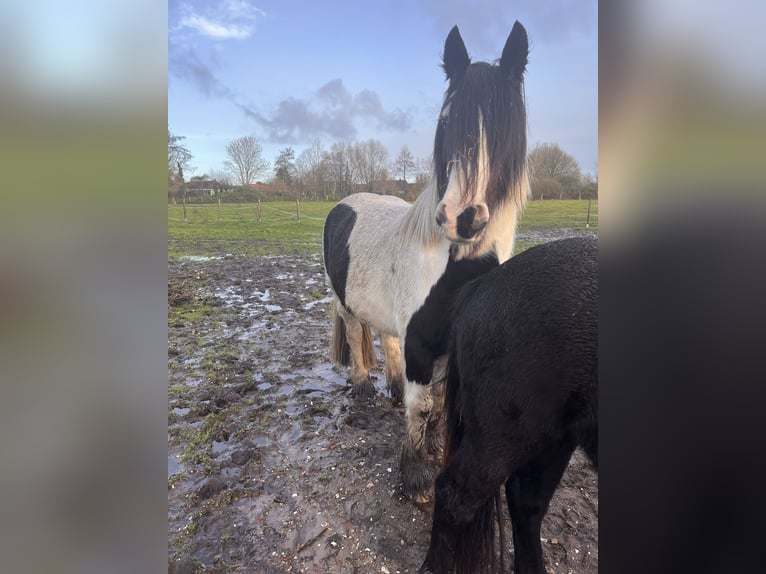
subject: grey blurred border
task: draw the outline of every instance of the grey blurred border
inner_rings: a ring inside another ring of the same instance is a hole
[[[0,554],[5,572],[155,572],[167,569],[166,494],[166,395],[167,361],[165,152],[167,121],[167,5],[153,2],[23,2],[13,0],[0,7],[0,279],[0,379],[0,440],[2,446]],[[83,42],[86,50],[67,61],[69,42]]]
[[[759,538],[766,507],[762,412],[766,397],[762,349],[766,310],[766,85],[766,38],[762,33],[766,4],[750,1],[694,3],[646,1],[599,3],[599,201],[601,314],[600,331],[600,505],[599,568],[606,572],[743,572],[763,569]]]

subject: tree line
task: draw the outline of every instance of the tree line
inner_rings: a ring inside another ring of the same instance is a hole
[[[416,159],[405,144],[393,160],[380,141],[374,139],[358,142],[335,142],[327,150],[317,138],[297,157],[292,147],[281,149],[272,164],[264,158],[262,145],[252,136],[243,136],[230,141],[225,148],[227,158],[221,168],[204,175],[192,177],[191,181],[212,181],[216,192],[228,191],[244,202],[261,196],[249,186],[255,183],[265,183],[270,191],[286,197],[317,200],[339,199],[360,191],[394,194],[413,200],[426,184],[430,173],[430,159]],[[547,143],[536,146],[529,154],[531,199],[595,198],[597,194],[597,182],[594,177],[582,174],[576,161],[556,144]],[[191,163],[193,156],[183,144],[184,137],[173,134],[168,129],[168,194],[172,202],[186,191],[187,177],[194,169]]]
[[[530,191],[532,199],[596,199],[598,194],[597,177],[588,173],[583,174],[576,160],[555,143],[542,143],[537,145],[528,153],[528,166],[530,181]]]

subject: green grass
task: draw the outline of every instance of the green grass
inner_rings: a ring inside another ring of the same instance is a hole
[[[543,201],[529,201],[524,208],[518,227],[518,231],[526,231],[538,227],[583,229],[598,230],[598,201],[591,201],[591,212],[590,227],[586,228],[588,205],[588,200],[545,200]]]
[[[321,250],[322,227],[327,214],[335,204],[331,202],[302,202],[300,206],[301,220],[297,220],[295,202],[277,201],[261,203],[262,216],[261,221],[257,221],[257,204],[222,204],[220,222],[217,204],[201,205],[187,205],[187,222],[183,221],[182,205],[168,206],[168,253],[171,259],[186,255],[197,256],[223,256],[227,254],[253,256],[290,254],[301,255],[318,255]],[[528,202],[520,219],[519,230],[524,231],[537,227],[562,227],[578,229],[585,229],[588,200],[547,200]],[[591,230],[598,230],[598,203],[594,200],[591,207]]]
[[[243,255],[311,254],[320,252],[322,227],[327,214],[334,204],[329,202],[301,202],[301,221],[297,220],[295,202],[263,202],[261,206],[262,214],[261,221],[257,221],[257,204],[222,204],[220,222],[217,204],[187,206],[187,221],[183,222],[183,210],[181,206],[168,206],[168,220],[169,256],[174,257],[186,255],[218,256],[228,254]]]

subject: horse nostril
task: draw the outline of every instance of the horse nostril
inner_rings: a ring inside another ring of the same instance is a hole
[[[474,228],[474,218],[476,210],[473,206],[469,206],[460,213],[457,218],[457,231],[459,236],[464,238],[469,239],[475,235],[476,231]]]

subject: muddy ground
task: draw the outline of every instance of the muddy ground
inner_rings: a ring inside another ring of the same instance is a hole
[[[330,299],[318,256],[243,257],[226,255],[223,243],[220,256],[179,259],[169,262],[168,439],[168,572],[416,573],[425,555],[430,535],[430,507],[418,507],[402,495],[398,475],[398,457],[403,428],[403,408],[393,406],[386,394],[382,368],[376,372],[378,397],[364,404],[350,398],[344,371],[328,363]],[[598,571],[598,479],[580,451],[576,451],[543,524],[543,545],[548,572],[581,574]],[[549,240],[561,235],[561,231],[537,230],[521,241]]]

